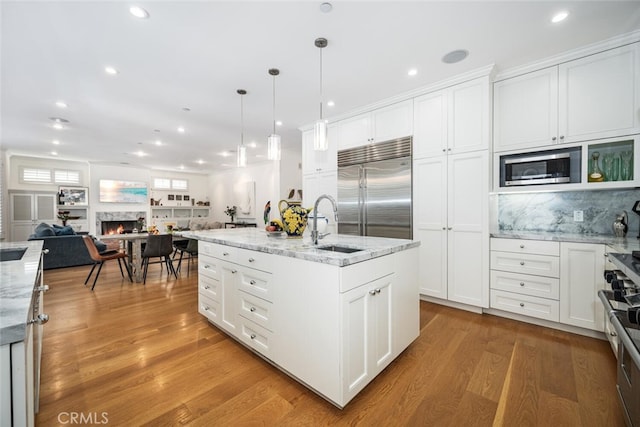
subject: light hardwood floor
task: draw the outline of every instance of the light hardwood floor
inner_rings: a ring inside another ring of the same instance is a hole
[[[74,414],[112,426],[169,426],[185,424],[208,426],[274,425],[443,426],[477,425],[482,426],[624,426],[615,388],[615,359],[607,342],[517,322],[489,315],[480,315],[421,302],[421,336],[342,411],[336,408],[219,331],[197,313],[197,275],[194,266],[188,279],[184,270],[179,280],[168,279],[165,271],[161,277],[158,264],[150,266],[146,286],[122,280],[116,264],[107,263],[93,293],[83,285],[89,266],[45,271],[44,279],[51,289],[45,296],[45,312],[50,315],[44,337],[39,426],[67,425]]]

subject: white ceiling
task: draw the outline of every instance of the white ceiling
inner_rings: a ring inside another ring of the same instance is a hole
[[[276,82],[278,131],[286,148],[300,152],[300,128],[319,117],[319,49],[313,45],[316,37],[326,37],[330,44],[323,50],[324,100],[335,100],[335,106],[324,110],[328,117],[494,63],[500,71],[640,28],[640,1],[542,1],[532,2],[334,1],[331,13],[320,12],[320,1],[149,1],[137,3],[150,13],[150,19],[138,20],[127,12],[133,2],[3,1],[0,5],[1,21],[0,144],[11,153],[47,156],[55,149],[58,158],[79,159],[106,164],[127,164],[157,169],[205,172],[235,165],[235,155],[225,158],[218,153],[233,150],[240,141],[240,97],[235,91],[241,87],[249,92],[244,98],[244,142],[258,145],[249,149],[249,162],[266,162],[266,139],[272,128],[272,79],[267,69],[275,67],[282,71]],[[463,62],[451,65],[441,63],[441,56],[454,49],[468,49],[471,55]],[[562,24],[550,24],[551,15],[562,9],[571,13]],[[53,130],[51,116],[70,120],[66,130]],[[102,70],[110,64],[121,72],[111,77]],[[54,106],[59,99],[69,104],[64,110]],[[408,68],[418,68],[417,76],[408,77]],[[142,158],[134,155],[139,149],[148,154]],[[179,125],[187,129],[183,135],[175,131]],[[153,144],[158,138],[164,143],[160,148]]]

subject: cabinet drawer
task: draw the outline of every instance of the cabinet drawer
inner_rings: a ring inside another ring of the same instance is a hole
[[[221,301],[220,300],[220,281],[205,275],[201,274],[198,279],[199,293],[217,302]]]
[[[370,282],[393,273],[394,272],[393,257],[387,255],[365,262],[355,264],[340,268],[340,293],[346,292],[353,288]]]
[[[508,271],[518,273],[531,274],[559,278],[559,257],[554,256],[525,254],[520,254],[508,252],[491,251],[491,269],[494,270]]]
[[[560,248],[559,242],[531,240],[501,238],[491,238],[491,250],[507,252],[523,253],[545,255],[559,256]]]
[[[491,289],[495,289],[533,296],[558,300],[559,298],[559,279],[551,277],[530,275],[493,270],[491,270],[491,280],[490,285]]]
[[[272,275],[259,270],[256,270],[248,268],[239,268],[238,272],[240,274],[238,282],[238,288],[250,294],[271,302],[273,301],[273,290]]]
[[[273,265],[275,264],[274,259],[275,255],[262,252],[236,248],[235,261],[236,262],[242,265],[268,272],[272,272]]]
[[[221,271],[220,260],[207,255],[199,254],[198,265],[198,270],[200,277],[205,276],[216,280],[220,280]]]
[[[538,318],[556,322],[559,322],[559,302],[555,300],[551,300],[532,296],[518,294],[497,290],[490,290],[490,304],[491,308],[502,310],[519,314]]]
[[[242,291],[239,292],[240,306],[240,315],[273,332],[272,319],[272,309],[273,305],[272,303]]]
[[[215,324],[219,324],[220,320],[219,318],[220,314],[220,304],[217,302],[200,293],[199,295],[198,308],[198,312]]]
[[[209,242],[199,241],[198,246],[198,250],[199,254],[203,254],[228,261],[235,261],[237,248],[229,246],[211,243]]]
[[[238,327],[239,335],[239,339],[266,357],[271,358],[273,351],[272,347],[273,343],[273,333],[257,324],[239,315],[239,329]]]

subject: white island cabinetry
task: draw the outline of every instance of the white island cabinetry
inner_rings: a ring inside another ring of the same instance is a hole
[[[392,251],[347,265],[337,265],[327,262],[324,252],[300,241],[296,244],[284,239],[272,239],[292,246],[291,252],[276,254],[199,240],[199,311],[211,322],[264,357],[272,363],[339,407],[343,407],[410,344],[419,334],[419,293],[417,279],[417,248],[414,244],[400,251]],[[309,256],[286,256],[298,250]],[[260,230],[245,230],[247,234],[259,234]],[[188,236],[198,238],[204,233],[196,232]],[[376,239],[386,241],[409,242],[395,239]],[[339,255],[332,253],[328,258],[338,259]],[[316,253],[319,261],[311,260]]]

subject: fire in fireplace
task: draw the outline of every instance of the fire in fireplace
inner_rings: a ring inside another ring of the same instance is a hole
[[[101,221],[101,230],[103,235],[114,234],[121,234],[132,233],[134,228],[137,226],[137,221],[128,221]]]

